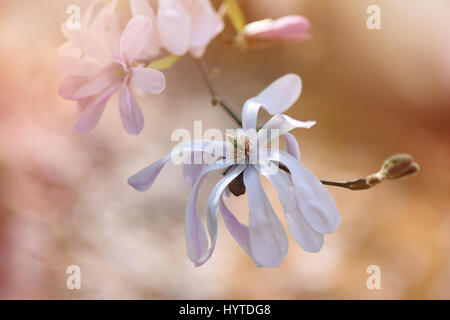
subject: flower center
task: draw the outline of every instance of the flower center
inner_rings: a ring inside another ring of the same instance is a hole
[[[251,145],[250,138],[244,134],[238,134],[237,136],[231,135],[227,135],[227,140],[232,144],[232,148],[228,156],[234,160],[236,162],[242,161],[248,158],[251,150]]]

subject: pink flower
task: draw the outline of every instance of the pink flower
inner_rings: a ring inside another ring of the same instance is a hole
[[[162,46],[171,53],[175,55],[181,56],[185,54],[189,51],[194,57],[198,58],[202,56],[207,46],[224,28],[224,24],[221,18],[214,9],[209,0],[159,0],[159,4],[157,16],[158,26],[158,30]]]
[[[142,67],[138,64],[137,59],[147,45],[152,28],[151,19],[138,15],[130,20],[119,38],[103,30],[92,31],[97,41],[90,46],[95,49],[89,51],[83,58],[69,57],[61,57],[59,63],[60,71],[68,76],[61,85],[60,94],[65,99],[77,101],[78,114],[75,125],[76,130],[80,132],[89,132],[96,126],[110,97],[116,92],[120,90],[120,98],[119,102],[121,119],[124,127],[128,133],[136,135],[140,133],[143,127],[144,121],[142,112],[130,89],[131,85],[142,91],[153,94],[160,94],[165,89],[165,76],[159,71]]]
[[[170,154],[129,178],[128,183],[140,192],[150,188],[164,166],[171,158],[180,154],[201,152],[212,154],[217,161],[207,165],[201,164],[202,168],[198,170],[200,165],[185,165],[184,175],[187,181],[194,181],[185,214],[187,251],[190,259],[196,266],[200,266],[211,257],[216,243],[218,227],[218,212],[220,211],[230,233],[258,267],[278,267],[288,251],[288,238],[280,221],[275,213],[262,187],[259,175],[263,175],[272,183],[278,194],[284,209],[287,225],[296,242],[307,252],[317,252],[322,248],[325,233],[333,233],[340,223],[340,216],[332,197],[320,181],[299,160],[298,144],[288,132],[295,128],[309,128],[315,125],[314,121],[303,122],[295,120],[281,113],[288,109],[299,97],[301,90],[301,80],[297,75],[289,74],[274,82],[257,96],[248,100],[245,104],[242,115],[244,131],[235,137],[232,142],[212,140],[192,141],[175,147]],[[230,184],[241,176],[248,196],[249,208],[249,226],[242,224],[226,206],[224,200],[227,196]],[[206,209],[207,234],[201,221],[197,208],[199,189],[205,177],[212,172],[222,172],[226,169],[226,174],[215,186],[209,196]],[[261,107],[265,108],[273,117],[256,133],[256,126],[258,113]],[[287,139],[288,153],[268,147],[268,143],[282,135]],[[252,155],[260,149],[265,157],[255,162],[251,161]],[[281,163],[288,169],[289,173],[279,170],[275,163]],[[257,136],[252,139],[246,132],[255,132]],[[241,161],[229,161],[230,154]]]
[[[291,15],[293,16],[286,16],[275,20],[269,19],[260,20],[246,25],[244,29],[244,33],[249,39],[273,40],[289,42],[304,41],[312,38],[308,32],[310,30],[311,26],[310,22],[304,17]]]

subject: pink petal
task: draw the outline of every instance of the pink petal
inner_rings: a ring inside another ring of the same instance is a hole
[[[191,14],[187,7],[182,1],[176,0],[159,0],[158,13],[157,12],[158,30],[162,46],[174,55],[182,56],[189,50],[191,35],[191,25],[192,21]]]
[[[153,57],[159,54],[160,50],[160,45],[159,36],[157,28],[156,16],[154,11],[147,0],[130,0],[130,7],[133,17],[138,15],[142,15],[147,17],[151,20],[153,25],[150,36],[150,40],[147,45],[142,52],[140,56],[144,61],[150,57]]]
[[[127,85],[124,83],[121,88],[119,105],[122,122],[125,129],[128,133],[134,135],[138,135],[142,131],[144,123],[144,117],[142,111],[137,102],[132,95]]]
[[[97,105],[105,104],[116,91],[120,89],[122,83],[118,82],[116,83],[115,83],[105,90],[100,94],[99,94],[95,100],[94,104]]]
[[[55,66],[58,72],[69,75],[73,76],[84,77],[92,77],[97,75],[102,72],[103,68],[102,66],[95,63],[89,63],[85,61],[78,58],[72,57],[58,57]]]
[[[150,35],[152,27],[152,21],[147,17],[140,15],[134,17],[130,20],[122,34],[119,47],[120,49],[120,57],[124,60],[130,63],[137,57],[138,57],[145,47],[150,39]]]
[[[59,90],[59,95],[65,99],[68,100],[76,100],[78,99],[74,99],[74,95],[77,90],[85,84],[88,80],[87,78],[81,77],[74,77],[70,76],[65,78],[62,83]]]
[[[197,57],[202,56],[205,47],[223,30],[224,24],[221,18],[211,5],[210,0],[197,0],[199,1],[194,1],[191,10],[191,18],[192,24],[190,46],[193,48],[197,48]]]
[[[270,40],[293,41],[301,41],[305,40],[310,39],[309,31],[311,27],[309,20],[304,17],[300,16],[286,16],[261,26],[260,28],[256,28],[245,33],[248,37],[255,38]]]
[[[86,133],[92,131],[99,121],[104,110],[105,104],[101,105],[94,105],[95,97],[91,98],[83,99],[77,103],[78,113],[77,118],[75,124],[75,130],[81,133]]]
[[[132,76],[131,80],[133,85],[137,88],[146,92],[153,94],[159,94],[165,89],[166,83],[165,77],[163,73],[157,70],[146,68],[138,67],[132,69]]]

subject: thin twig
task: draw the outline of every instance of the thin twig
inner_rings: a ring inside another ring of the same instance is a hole
[[[214,87],[211,80],[207,69],[205,64],[204,63],[201,59],[194,59],[196,60],[202,75],[204,81],[212,97],[212,104],[214,105],[219,104],[235,121],[241,128],[242,126],[242,121],[240,117],[236,114],[230,106],[218,93]]]

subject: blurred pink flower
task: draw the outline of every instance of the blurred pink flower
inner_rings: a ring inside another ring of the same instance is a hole
[[[244,34],[249,38],[265,40],[274,40],[290,42],[303,41],[310,39],[311,35],[308,33],[311,27],[310,21],[306,18],[301,16],[290,15],[292,16],[286,16],[275,20],[269,19],[260,20],[246,25],[244,29]]]
[[[180,56],[185,54],[189,51],[194,57],[198,58],[202,56],[207,46],[224,28],[224,24],[221,18],[211,5],[210,0],[159,0],[159,4],[157,16],[158,26],[158,30],[162,46],[172,54]]]
[[[186,242],[189,259],[197,266],[204,264],[211,256],[215,247],[217,236],[219,208],[230,233],[258,267],[278,267],[286,255],[288,248],[287,236],[264,191],[259,178],[260,174],[268,178],[275,188],[283,206],[288,227],[297,243],[305,250],[311,252],[318,252],[323,245],[324,233],[333,233],[340,223],[339,213],[331,196],[323,185],[299,160],[298,145],[292,141],[293,136],[287,136],[288,148],[292,154],[268,147],[268,143],[295,128],[311,128],[315,121],[301,122],[280,113],[288,109],[298,98],[301,92],[301,80],[297,75],[288,74],[274,82],[257,96],[248,100],[244,106],[242,114],[243,127],[233,142],[212,140],[191,141],[177,146],[168,155],[128,179],[129,184],[139,191],[145,191],[150,188],[162,169],[172,157],[185,153],[204,152],[216,157],[216,161],[198,170],[198,165],[185,168],[184,174],[188,181],[194,181],[191,195],[187,205],[185,218],[186,226]],[[224,202],[230,184],[242,175],[249,202],[249,226],[243,225],[226,206]],[[197,209],[197,200],[200,186],[207,174],[216,171],[222,171],[227,168],[225,177],[219,181],[212,191],[208,199],[206,216],[209,241]],[[256,126],[258,113],[261,107],[265,108],[273,117],[256,133]],[[249,160],[255,152],[267,156],[255,162]],[[284,164],[288,169],[291,175],[277,168],[276,162]],[[255,132],[256,140],[249,137],[248,132]],[[236,155],[234,161],[230,161],[230,154]],[[241,161],[236,161],[239,154]]]
[[[161,72],[140,66],[136,60],[149,42],[152,28],[152,23],[150,18],[138,15],[130,20],[119,38],[110,33],[103,30],[92,31],[95,36],[95,40],[91,36],[85,39],[93,49],[81,58],[73,57],[60,57],[58,65],[62,73],[69,75],[62,83],[59,93],[65,99],[77,101],[78,114],[75,125],[76,130],[80,132],[89,132],[96,126],[109,99],[116,91],[120,90],[120,112],[123,125],[128,133],[136,135],[141,132],[144,122],[142,111],[130,91],[131,84],[138,89],[151,94],[160,94],[165,88],[165,77]]]

